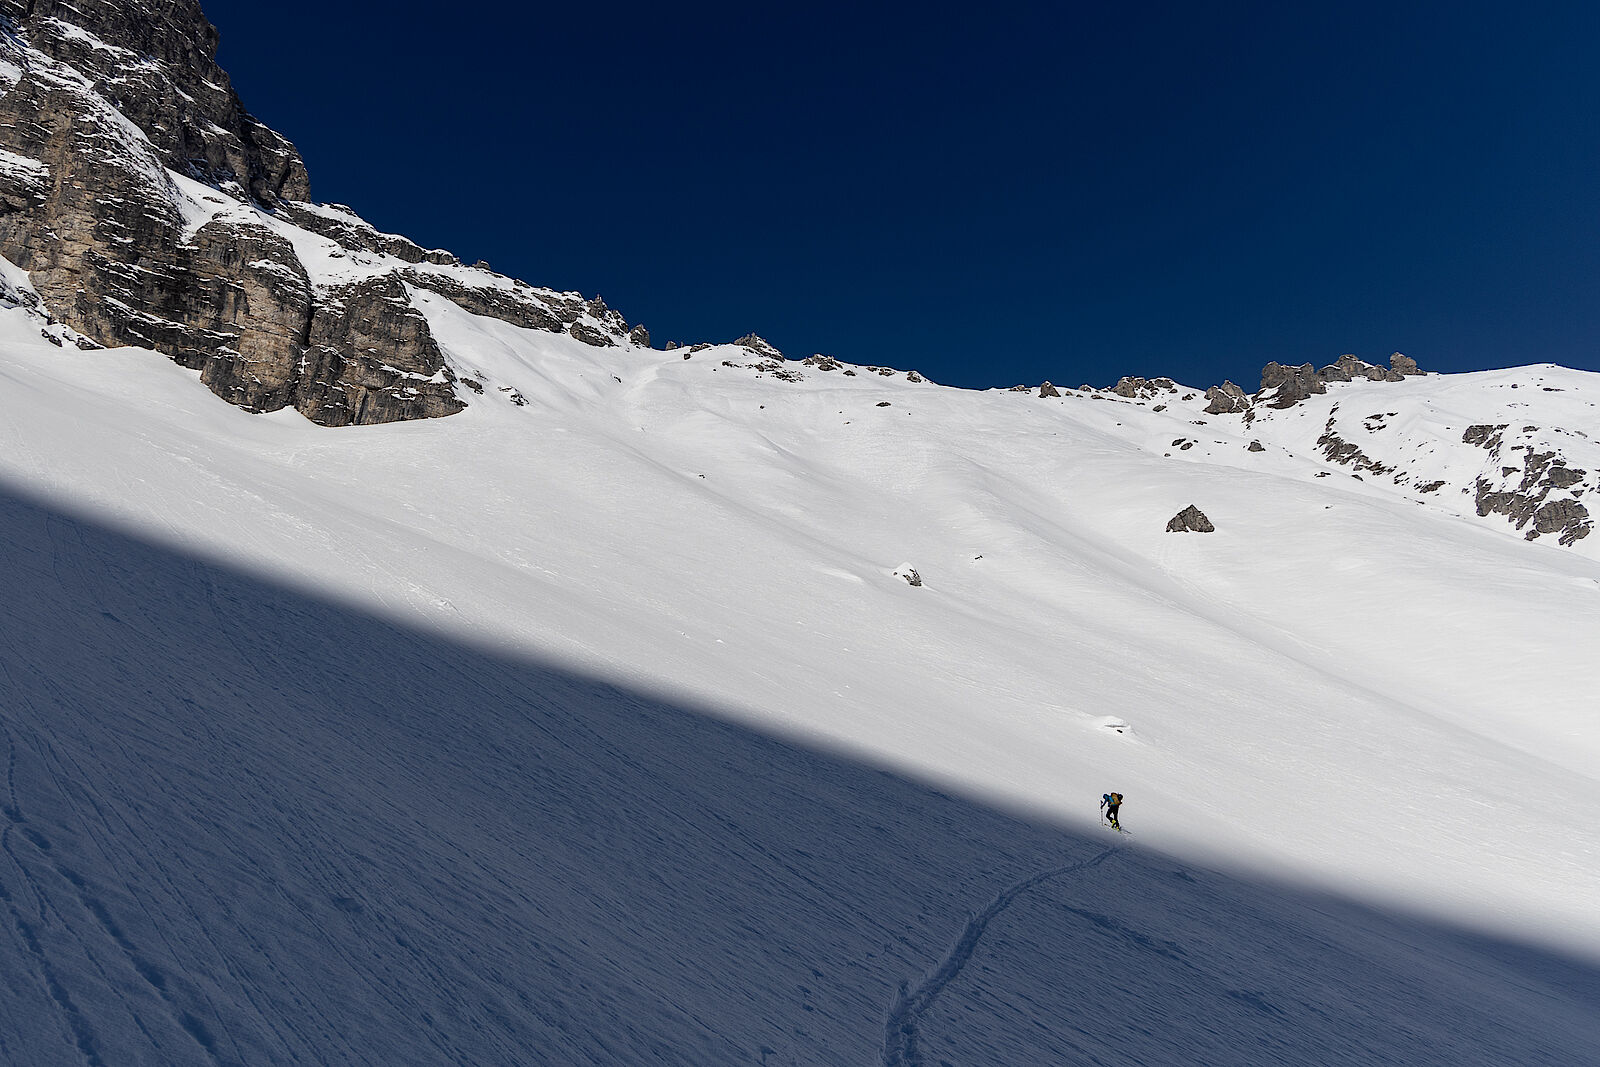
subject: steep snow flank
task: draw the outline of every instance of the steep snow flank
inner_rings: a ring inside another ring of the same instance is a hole
[[[1286,457],[1248,466],[1165,456],[1141,443],[1179,420],[1129,404],[949,390],[899,377],[804,370],[802,381],[779,380],[737,347],[668,353],[600,348],[467,315],[437,297],[420,305],[456,368],[483,376],[484,392],[465,413],[439,423],[333,433],[213,407],[187,374],[136,351],[70,357],[13,334],[10,395],[36,398],[8,412],[7,476],[162,538],[406,620],[549,657],[664,697],[709,704],[738,720],[832,746],[1081,826],[1104,787],[1119,786],[1144,842],[1211,859],[1256,863],[1389,900],[1429,899],[1444,914],[1575,943],[1600,944],[1591,902],[1593,856],[1580,842],[1600,812],[1592,675],[1582,666],[1600,633],[1600,565],[1579,554],[1529,545],[1351,478],[1319,479]],[[99,386],[98,360],[149,361],[138,395]],[[1166,520],[1195,502],[1219,525],[1216,535],[1167,535]],[[920,589],[892,575],[902,562],[921,572]],[[89,428],[63,440],[53,426]]]

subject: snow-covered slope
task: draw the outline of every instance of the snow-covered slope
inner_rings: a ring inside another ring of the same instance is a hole
[[[0,312],[0,460],[12,561],[3,689],[11,793],[0,870],[11,939],[1,1039],[32,1062],[1310,1063],[1581,1062],[1599,1059],[1600,740],[1592,650],[1600,641],[1600,567],[1593,539],[1530,542],[1463,493],[1417,493],[1415,482],[1479,476],[1465,427],[1505,423],[1510,384],[1586,473],[1596,376],[1552,369],[1342,385],[1283,413],[1205,417],[1198,399],[959,392],[892,371],[781,361],[736,345],[675,351],[604,347],[468,314],[437,293],[410,291],[457,376],[481,387],[451,419],[326,431],[287,411],[257,417],[218,403],[190,374],[149,351],[55,348],[28,310]],[[1318,445],[1334,409],[1383,414],[1411,467],[1406,485],[1339,464]],[[1095,826],[1099,794],[1123,791],[1128,841]],[[1217,526],[1213,534],[1168,534],[1166,521],[1192,503]]]

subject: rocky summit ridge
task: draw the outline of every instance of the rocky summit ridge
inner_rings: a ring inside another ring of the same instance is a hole
[[[462,409],[455,377],[410,297],[413,287],[436,291],[471,311],[532,328],[564,332],[593,345],[648,344],[648,334],[595,299],[525,285],[373,227],[344,207],[311,203],[307,170],[293,144],[248,114],[215,59],[219,35],[193,0],[0,0],[0,254],[29,274],[29,298],[80,345],[139,345],[159,350],[190,369],[221,398],[255,412],[291,407],[324,426],[366,424],[447,415]]]

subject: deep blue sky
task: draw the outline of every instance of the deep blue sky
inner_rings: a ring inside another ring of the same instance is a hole
[[[1168,375],[1201,387],[1228,377],[1253,390],[1265,361],[1326,363],[1346,351],[1379,362],[1398,348],[1435,371],[1550,361],[1600,371],[1600,6],[1591,3],[1243,4],[921,5],[883,11],[868,5],[471,4],[202,0],[223,36],[220,58],[250,110],[301,148],[317,200],[348,203],[372,223],[541,285],[598,293],[656,340],[729,340],[753,329],[796,358],[820,350],[854,362],[914,367],[949,385],[1108,384],[1123,374]]]

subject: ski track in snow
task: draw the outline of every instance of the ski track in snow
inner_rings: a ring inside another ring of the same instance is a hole
[[[936,967],[926,973],[915,986],[903,982],[892,1002],[886,1023],[882,1061],[883,1067],[919,1067],[923,1062],[918,1049],[918,1029],[921,1016],[960,973],[974,953],[989,923],[1007,908],[1018,895],[1042,883],[1086,870],[1099,865],[1119,850],[1114,845],[1089,859],[1038,872],[1005,888],[980,912],[971,917],[959,937]]]

